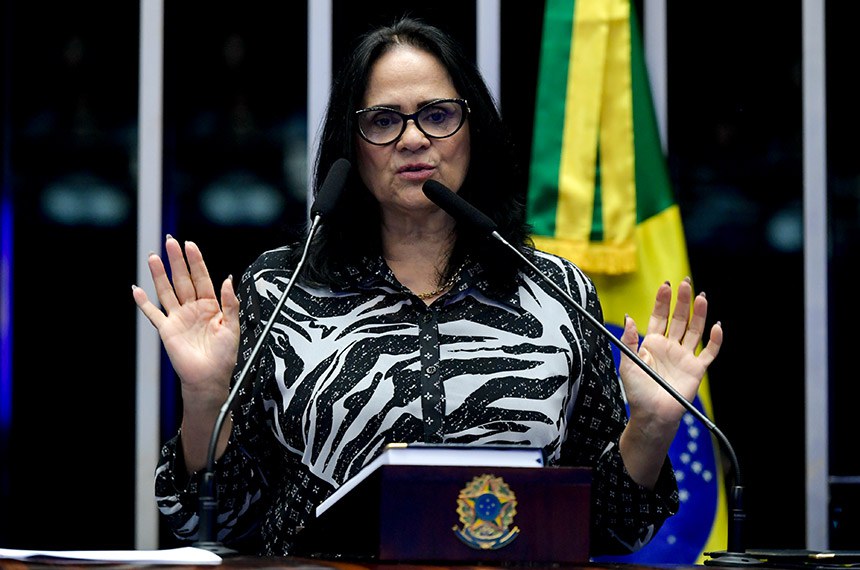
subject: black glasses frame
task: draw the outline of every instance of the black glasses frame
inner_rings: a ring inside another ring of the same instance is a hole
[[[383,106],[374,106],[359,110],[354,113],[358,118],[361,114],[373,111],[386,111],[400,116],[402,120],[401,129],[397,136],[390,141],[384,143],[380,143],[370,140],[362,130],[360,121],[356,122],[358,131],[361,137],[369,143],[378,146],[386,146],[397,142],[405,132],[409,120],[412,120],[418,130],[429,138],[436,139],[442,139],[450,137],[457,133],[465,123],[470,111],[467,100],[460,98],[444,98],[433,100],[422,106],[413,113],[409,114],[404,113],[392,108]],[[441,136],[433,135],[424,130],[417,118],[425,108],[447,102],[455,103],[461,107],[462,111],[460,122],[456,128],[449,134]]]

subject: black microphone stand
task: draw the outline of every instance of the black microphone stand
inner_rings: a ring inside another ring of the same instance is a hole
[[[607,329],[602,323],[589,313],[564,290],[540,271],[525,255],[503,238],[494,229],[490,235],[514,253],[538,276],[549,285],[595,327],[599,329],[614,345],[633,361],[707,428],[721,443],[730,460],[733,473],[733,481],[728,498],[729,512],[727,542],[727,551],[722,553],[708,553],[718,557],[712,560],[706,560],[705,564],[725,566],[747,566],[763,563],[759,559],[745,555],[743,526],[746,517],[743,505],[743,489],[741,477],[740,465],[734,450],[729,441],[719,428],[671,385],[641,359],[638,355]]]
[[[206,467],[203,473],[199,493],[199,517],[198,540],[192,545],[222,555],[236,554],[236,551],[225,546],[215,538],[215,518],[217,510],[217,501],[214,482],[215,477],[214,466],[219,437],[225,421],[232,408],[234,400],[270,331],[305,263],[312,240],[322,219],[329,214],[334,207],[345,184],[351,165],[347,159],[341,158],[333,162],[311,209],[312,218],[300,260],[273,310],[272,315],[264,327],[249,355],[217,417],[209,444]]]
[[[225,546],[214,538],[214,524],[217,508],[217,501],[214,483],[215,476],[214,469],[215,458],[219,436],[227,417],[231,410],[234,400],[258,354],[289,294],[305,262],[311,241],[322,217],[318,215],[313,219],[301,257],[279,300],[253,348],[225,402],[222,406],[214,426],[208,449],[207,462],[201,481],[199,495],[199,540],[192,545],[222,555],[236,554],[236,551]]]

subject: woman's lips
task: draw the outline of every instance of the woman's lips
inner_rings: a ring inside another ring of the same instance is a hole
[[[424,181],[430,178],[435,173],[435,168],[428,165],[409,165],[399,169],[397,174],[401,178],[412,181]]]

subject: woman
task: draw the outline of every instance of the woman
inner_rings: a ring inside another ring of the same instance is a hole
[[[344,156],[354,165],[340,200],[315,237],[307,265],[274,324],[258,363],[251,367],[217,447],[219,539],[227,545],[273,555],[294,554],[293,542],[315,506],[380,452],[386,443],[415,441],[538,446],[544,449],[549,464],[593,467],[591,554],[628,553],[647,543],[678,506],[677,486],[666,454],[685,409],[626,357],[620,372],[630,410],[629,420],[608,342],[557,295],[487,240],[471,234],[425,197],[421,186],[430,179],[443,183],[493,219],[508,242],[516,244],[545,273],[602,322],[601,306],[592,282],[572,262],[530,248],[511,152],[495,105],[477,70],[447,35],[419,21],[406,19],[364,35],[333,87],[316,168],[316,191],[332,163]],[[148,261],[163,312],[150,303],[142,289],[134,287],[135,302],[157,328],[182,384],[183,418],[180,433],[165,444],[156,477],[157,504],[178,537],[193,539],[197,531],[197,487],[215,420],[236,375],[268,320],[302,251],[293,245],[261,254],[243,276],[237,298],[230,278],[222,284],[219,303],[198,247],[168,237],[165,245],[173,277],[172,285],[160,258],[153,254]],[[641,349],[635,324],[628,318],[622,340],[690,400],[723,341],[720,324],[713,325],[707,345],[697,356],[708,304],[686,281],[679,285],[676,307],[670,319],[671,286],[661,285]]]

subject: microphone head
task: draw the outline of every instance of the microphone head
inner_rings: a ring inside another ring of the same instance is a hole
[[[324,216],[328,215],[334,207],[338,200],[341,192],[345,184],[351,165],[349,161],[344,158],[340,158],[331,166],[311,208],[311,217]]]
[[[428,198],[459,222],[472,227],[481,233],[491,235],[496,229],[498,224],[447,187],[435,180],[427,180],[423,186],[423,191]]]

